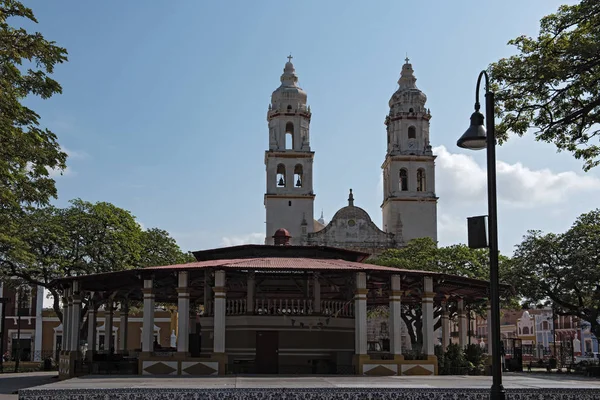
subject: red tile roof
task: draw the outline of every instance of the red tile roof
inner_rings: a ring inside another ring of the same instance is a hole
[[[396,268],[367,264],[336,259],[289,258],[275,257],[264,257],[260,258],[212,260],[165,266],[148,267],[144,270],[151,270],[155,269],[162,270],[188,270],[208,268],[217,268],[241,270],[245,269],[286,270],[328,270],[377,271],[393,273],[399,273],[405,271],[400,269]],[[435,275],[433,272],[411,270],[411,272],[430,274]]]

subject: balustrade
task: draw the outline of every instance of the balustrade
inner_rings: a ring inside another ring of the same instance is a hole
[[[264,298],[260,299],[255,299],[253,307],[249,311],[246,299],[226,299],[226,315],[244,315],[248,314],[259,315],[315,315],[312,299],[267,299]],[[332,300],[321,300],[321,311],[320,315],[335,317],[354,317],[354,305],[352,301]],[[214,301],[209,301],[206,305],[202,316],[214,316]]]

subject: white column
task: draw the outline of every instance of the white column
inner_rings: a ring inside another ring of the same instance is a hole
[[[321,291],[320,286],[319,275],[318,273],[314,273],[313,278],[313,312],[316,313],[320,313],[321,311]]]
[[[390,349],[390,353],[393,355],[402,355],[401,330],[401,282],[400,275],[392,275],[391,280],[391,291],[389,301],[389,327]]]
[[[203,303],[204,309],[204,315],[210,315],[210,311],[209,304],[211,297],[211,288],[209,283],[210,281],[210,272],[207,268],[207,270],[205,270],[204,279]]]
[[[189,324],[190,320],[189,303],[190,298],[188,284],[188,271],[180,271],[178,274],[178,286],[177,290],[178,294],[178,319],[177,352],[186,353],[189,351]]]
[[[487,309],[486,319],[487,327],[487,351],[488,355],[492,355],[492,339],[491,341],[492,334],[491,336],[492,330],[492,321],[491,306],[492,305],[488,304]]]
[[[355,354],[360,355],[367,354],[367,297],[366,274],[363,272],[357,272],[356,276],[355,309]]]
[[[467,321],[466,314],[464,306],[464,301],[462,298],[457,301],[458,315],[458,324],[459,342],[459,346],[464,349],[467,345]]]
[[[106,305],[105,312],[105,325],[104,323],[105,329],[105,341],[104,339],[105,346],[105,350],[109,350],[109,353],[114,353],[116,349],[116,344],[113,340],[114,314],[114,304],[112,298],[111,298]]]
[[[449,343],[450,334],[449,329],[450,328],[449,323],[448,303],[445,300],[442,304],[442,314],[441,318],[442,330],[442,348],[445,352]]]
[[[42,361],[42,341],[43,333],[42,316],[44,293],[44,288],[41,286],[37,286],[36,304],[35,308],[36,312],[35,331],[34,354],[34,361],[38,362]]]
[[[246,311],[247,314],[254,314],[254,308],[255,300],[254,302],[255,294],[255,276],[254,272],[249,272],[247,276],[247,288]]]
[[[215,287],[213,288],[214,294],[214,324],[213,347],[213,353],[225,353],[225,332],[226,306],[225,277],[225,271],[221,270],[215,272]]]
[[[144,282],[143,294],[144,298],[143,313],[142,342],[142,352],[153,352],[154,334],[154,304],[153,281],[152,279],[145,279]]]
[[[93,359],[93,355],[97,349],[96,337],[97,329],[96,331],[97,325],[97,310],[95,304],[92,302],[90,302],[88,313],[88,333],[87,337],[88,349],[87,357],[91,362]]]
[[[74,281],[72,285],[73,286],[72,301],[71,319],[72,323],[70,336],[71,344],[71,351],[79,351],[80,347],[80,330],[81,308],[82,300],[80,292],[80,285],[78,281]]]
[[[423,352],[427,355],[434,355],[434,317],[433,302],[434,298],[433,285],[433,281],[431,277],[424,277],[424,290],[422,300],[422,315],[423,321],[422,325],[423,335]]]
[[[128,326],[129,308],[129,304],[127,300],[123,300],[121,304],[120,311],[119,337],[119,349],[121,353],[125,353],[128,349],[127,343],[128,341]]]
[[[63,314],[62,323],[62,335],[61,348],[63,351],[67,351],[69,344],[68,340],[69,324],[69,317],[68,294],[68,290],[64,289],[62,300],[62,310]]]

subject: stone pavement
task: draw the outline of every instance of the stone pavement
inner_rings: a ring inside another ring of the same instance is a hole
[[[336,398],[343,392],[348,393],[348,399],[371,397],[381,399],[437,399],[449,394],[460,395],[461,399],[481,399],[482,393],[488,393],[492,378],[485,376],[441,376],[433,377],[411,376],[372,377],[360,376],[235,376],[229,377],[109,376],[87,376],[53,383],[21,391],[18,399],[95,399],[103,397],[114,399],[123,398],[156,399],[169,398],[173,399],[196,398],[242,399],[253,398],[274,399],[284,397],[288,399],[323,399]],[[560,399],[569,398],[578,390],[577,397],[582,400],[600,399],[600,380],[574,376],[558,375],[524,374],[505,374],[504,379],[505,388],[514,395],[507,398],[536,399],[543,393],[546,399]],[[401,393],[403,397],[394,397]]]
[[[20,373],[6,373],[0,374],[0,400],[16,400],[18,396],[16,392],[21,389],[57,382],[58,373],[55,371],[51,372],[42,372]]]

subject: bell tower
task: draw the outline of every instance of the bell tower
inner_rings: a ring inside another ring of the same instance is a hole
[[[387,152],[383,166],[383,201],[382,205],[383,221],[383,230],[403,237],[406,242],[416,238],[430,237],[437,242],[437,198],[435,194],[435,160],[430,143],[429,130],[430,112],[425,107],[427,96],[417,88],[413,69],[407,57],[403,65],[397,91],[393,94],[389,102],[390,111],[385,120],[387,135]]]
[[[303,237],[314,230],[314,220],[313,165],[314,153],[310,147],[310,127],[311,112],[307,102],[307,94],[297,85],[298,79],[290,54],[280,79],[281,84],[272,94],[267,116],[269,131],[269,148],[265,153],[266,177],[266,192],[264,198],[266,213],[266,231],[265,244],[273,244],[273,235],[281,227],[290,233],[292,246],[302,244]]]

